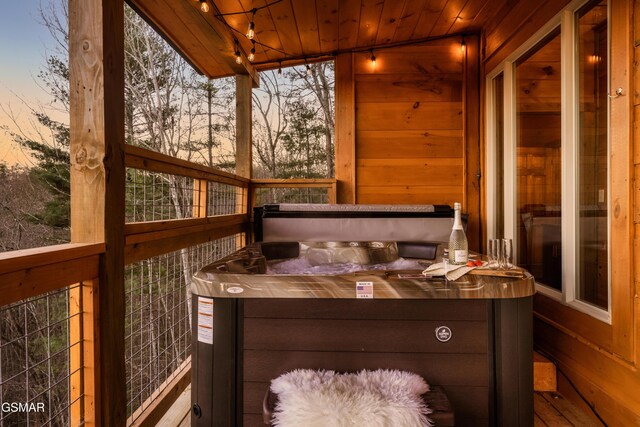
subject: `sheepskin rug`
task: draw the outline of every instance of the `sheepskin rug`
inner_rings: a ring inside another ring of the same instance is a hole
[[[412,373],[395,370],[362,371],[350,374],[340,374],[333,371],[295,370],[272,380],[271,391],[278,395],[278,403],[275,409],[272,422],[275,427],[341,427],[345,426],[388,427],[414,427],[433,426],[427,415],[431,412],[420,396],[428,391],[429,387],[422,377]]]

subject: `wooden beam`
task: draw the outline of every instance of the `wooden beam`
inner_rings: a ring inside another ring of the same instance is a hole
[[[142,148],[129,145],[125,145],[125,163],[126,167],[133,168],[161,173],[184,176],[239,186],[248,186],[249,179],[238,176],[233,174],[166,155]]]
[[[252,179],[251,183],[252,187],[259,188],[330,188],[335,185],[336,181],[335,179]]]
[[[0,306],[4,306],[68,286],[86,280],[98,277],[99,255],[90,255],[71,259],[61,260],[50,263],[19,270],[10,271],[0,274]]]
[[[105,245],[101,243],[93,244],[74,244],[72,243],[21,250],[0,253],[0,274],[30,269],[53,264],[60,262],[79,259],[94,255],[98,255],[104,252]],[[1,293],[5,282],[0,282],[0,293]],[[69,280],[67,285],[73,284],[74,280]]]
[[[125,262],[128,264],[146,259],[163,254],[221,238],[230,236],[240,233],[246,233],[249,229],[247,220],[239,223],[227,225],[220,224],[197,227],[177,233],[165,238],[145,241],[128,245],[125,248]]]
[[[335,146],[335,177],[337,181],[337,194],[336,199],[337,203],[356,203],[356,160],[355,137],[355,88],[353,58],[353,54],[345,53],[337,56],[335,62],[335,92],[336,104],[335,133],[336,137]]]
[[[131,223],[125,225],[126,240],[125,244],[130,245],[155,240],[178,236],[182,234],[215,228],[222,228],[247,222],[247,218],[245,214],[234,214],[230,215],[224,215],[201,218],[197,218],[149,222]]]
[[[95,368],[95,421],[98,426],[124,425],[126,421],[126,408],[125,327],[124,254],[121,249],[124,245],[125,183],[124,144],[124,4],[122,0],[69,0],[70,114],[71,200],[71,242],[105,242],[107,251],[100,257],[100,283],[105,286],[98,293],[97,310],[100,314],[93,339],[95,352],[100,363]]]

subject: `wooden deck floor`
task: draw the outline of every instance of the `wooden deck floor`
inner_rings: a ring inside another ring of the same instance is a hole
[[[545,426],[556,427],[569,427],[573,426],[596,427],[604,426],[591,414],[585,414],[582,410],[571,403],[558,393],[552,392],[536,392],[534,395],[534,408],[535,416],[534,427],[541,427]]]
[[[535,418],[535,427],[570,427],[574,426],[579,427],[601,427],[602,424],[593,419],[568,401],[558,393],[546,392],[536,392],[534,396]],[[179,397],[174,404],[157,425],[164,427],[168,426],[183,427],[190,427],[190,400],[191,386],[189,385],[186,389]]]

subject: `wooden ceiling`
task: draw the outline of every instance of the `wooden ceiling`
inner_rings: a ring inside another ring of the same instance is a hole
[[[352,50],[364,50],[374,47],[422,40],[449,35],[475,32],[488,25],[498,15],[502,15],[519,0],[206,0],[212,7],[208,13],[200,12],[200,0],[127,0],[199,70],[211,78],[243,73],[247,70],[277,68],[280,64],[289,65]],[[233,38],[238,40],[245,55],[249,53],[252,44],[245,36],[254,8],[258,9],[255,15],[256,53],[253,64],[235,64]]]

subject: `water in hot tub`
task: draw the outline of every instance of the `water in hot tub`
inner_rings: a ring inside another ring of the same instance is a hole
[[[399,258],[394,261],[385,263],[373,264],[337,263],[313,265],[304,257],[300,257],[278,262],[271,262],[267,267],[267,274],[316,274],[320,275],[335,274],[343,274],[361,271],[380,270],[424,270],[425,267],[415,260]]]

